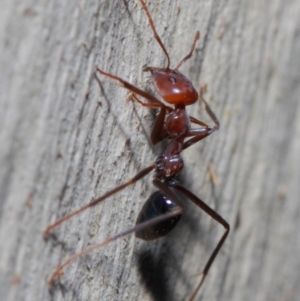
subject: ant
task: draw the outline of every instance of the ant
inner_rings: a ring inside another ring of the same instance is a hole
[[[183,170],[184,163],[180,153],[184,150],[218,130],[220,125],[217,118],[203,97],[204,87],[200,88],[199,94],[191,82],[178,70],[181,65],[192,56],[196,43],[200,36],[199,30],[195,35],[191,49],[188,55],[182,59],[175,69],[170,69],[170,57],[155,28],[154,23],[144,0],[139,0],[146,14],[155,38],[165,54],[167,59],[167,64],[166,68],[150,67],[144,67],[143,71],[150,72],[157,91],[164,101],[175,107],[170,107],[152,95],[132,85],[119,77],[103,71],[97,67],[97,72],[118,82],[125,88],[131,91],[133,99],[145,107],[160,110],[150,137],[153,145],[168,139],[169,144],[163,152],[154,160],[153,164],[141,171],[130,180],[116,187],[102,196],[77,210],[63,217],[47,227],[44,232],[44,237],[48,236],[53,229],[70,218],[99,203],[125,188],[133,184],[154,170],[153,185],[159,189],[151,195],[142,208],[134,227],[107,239],[103,242],[89,247],[82,251],[75,254],[56,268],[49,280],[49,285],[53,285],[56,278],[70,262],[121,237],[134,233],[138,238],[149,241],[165,236],[175,227],[184,211],[184,206],[182,201],[175,191],[183,195],[194,203],[225,228],[225,231],[209,258],[201,274],[201,280],[188,301],[194,300],[211,266],[228,235],[230,230],[229,224],[217,213],[191,192],[179,184],[175,177]],[[199,97],[215,125],[211,127],[205,123],[188,115],[185,106],[194,104]],[[147,99],[148,103],[141,101],[137,95]],[[190,123],[197,124],[200,128],[193,129]]]

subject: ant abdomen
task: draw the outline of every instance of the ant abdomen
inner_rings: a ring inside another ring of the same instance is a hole
[[[142,208],[136,222],[136,225],[173,211],[174,210],[180,208],[177,204],[164,195],[161,191],[157,191],[152,193]],[[179,214],[174,217],[160,222],[138,231],[134,234],[139,238],[147,241],[156,239],[164,236],[168,234],[176,225],[181,218],[181,214]]]
[[[198,99],[198,93],[194,87],[191,81],[187,79],[184,75],[177,70],[166,68],[145,67],[142,71],[150,71],[157,91],[160,95],[167,103],[175,105],[179,105],[184,106],[194,104]]]

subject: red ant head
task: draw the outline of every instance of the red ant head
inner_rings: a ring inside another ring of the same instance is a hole
[[[165,68],[145,67],[142,71],[150,71],[153,78],[154,83],[157,90],[160,95],[167,103],[175,105],[184,105],[182,106],[190,105],[194,103],[198,100],[198,94],[193,85],[185,76],[178,71],[173,69]]]

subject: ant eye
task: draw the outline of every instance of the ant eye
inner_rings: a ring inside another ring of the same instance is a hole
[[[169,81],[174,84],[176,81],[177,80],[173,77],[169,77]]]

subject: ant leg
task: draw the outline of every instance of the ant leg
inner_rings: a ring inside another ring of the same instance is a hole
[[[195,124],[203,126],[208,128],[209,126],[209,125],[202,121],[195,118],[191,116],[189,116],[191,122]]]
[[[161,105],[154,103],[146,103],[140,100],[134,93],[130,93],[128,97],[129,98],[131,97],[142,106],[145,107],[152,109],[156,109],[161,108]]]
[[[103,71],[97,67],[96,68],[96,69],[99,73],[120,82],[121,85],[125,88],[133,92],[134,93],[139,95],[147,99],[160,107],[164,107],[165,106],[162,102],[152,95],[132,85],[119,77]]]
[[[162,107],[158,115],[151,133],[151,141],[153,145],[154,145],[167,138],[168,134],[165,123],[166,107]]]
[[[146,103],[142,101],[133,93],[130,93],[132,94],[128,96],[130,97],[131,96],[134,100],[138,102],[140,105],[145,107],[154,109],[159,108],[161,108],[161,105],[157,104]],[[168,114],[175,110],[171,107],[164,105],[166,108],[166,113]],[[192,117],[191,118],[196,120],[198,120]]]
[[[154,145],[165,139],[168,135],[165,124],[164,122],[166,113],[167,113],[173,110],[172,108],[167,106],[162,106],[164,107],[160,107],[161,109],[155,122],[153,129],[151,133],[151,143]],[[140,104],[145,107],[152,108],[159,108],[158,104],[145,103],[138,99],[136,95],[132,94],[133,99],[136,101]]]
[[[183,63],[190,58],[191,58],[195,47],[196,43],[200,36],[200,32],[198,31],[197,31],[195,36],[193,42],[190,52],[187,56],[182,59],[182,60],[174,70],[178,70],[179,68],[182,64]]]
[[[219,242],[210,256],[202,272],[202,277],[197,287],[190,298],[189,301],[193,301],[195,297],[202,285],[209,270],[217,255],[228,235],[230,231],[230,225],[216,212],[207,205],[200,199],[188,190],[182,186],[176,183],[173,187],[182,193],[210,216],[219,223],[225,228],[225,231]]]
[[[170,199],[175,202],[178,206],[180,209],[181,207],[181,214],[183,211],[184,206],[182,202],[178,197],[170,188],[168,185],[156,179],[154,180],[153,181],[153,185],[157,187],[160,191]],[[173,188],[173,185],[172,186]],[[175,188],[175,185],[174,186]]]
[[[101,243],[93,245],[80,252],[75,254],[68,259],[63,263],[56,268],[50,277],[48,283],[51,287],[52,286],[57,276],[61,274],[63,269],[72,262],[78,258],[99,248],[103,247],[112,242],[120,238],[128,235],[135,232],[140,231],[158,224],[159,223],[172,218],[176,216],[181,215],[183,211],[183,207],[180,200],[177,197],[170,189],[168,186],[156,180],[152,182],[160,189],[161,189],[164,194],[173,200],[178,204],[178,207],[171,211],[167,213],[156,217],[142,223],[136,225],[132,228],[107,239]]]
[[[215,130],[218,130],[220,126],[220,125],[219,121],[214,113],[211,109],[210,107],[204,98],[203,95],[206,91],[207,85],[200,87],[199,95],[200,99],[204,104],[205,105],[205,109],[208,114],[215,124]]]
[[[101,202],[110,196],[127,187],[133,184],[145,176],[154,169],[155,169],[156,165],[154,164],[144,169],[131,179],[123,184],[120,185],[111,190],[102,196],[93,201],[86,205],[66,215],[52,224],[51,224],[44,230],[43,234],[44,238],[55,228],[62,223],[74,216],[78,214],[91,207],[92,207]]]
[[[207,129],[203,129],[203,133],[197,135],[187,141],[184,142],[182,148],[182,150],[184,150],[201,140],[205,138],[210,135],[210,134],[214,132],[213,130],[212,132],[205,130]]]
[[[199,92],[199,96],[200,100],[204,103],[206,112],[207,112],[210,117],[215,124],[214,128],[217,130],[219,129],[220,125],[219,121],[214,113],[204,98],[203,95],[206,91],[207,85],[203,85],[205,86],[200,87]],[[207,124],[195,118],[190,116],[190,121],[193,123],[207,127],[209,127]]]
[[[183,146],[183,150],[189,147],[199,141],[205,138],[211,134],[219,129],[220,125],[219,121],[214,113],[202,95],[206,90],[206,86],[200,88],[199,96],[201,101],[204,103],[206,112],[207,112],[210,117],[215,124],[215,126],[211,127],[210,127],[204,123],[204,126],[208,126],[207,127],[199,129],[190,129],[188,136],[195,136],[184,143]],[[192,117],[190,117],[191,122],[201,125],[202,125],[203,122]]]
[[[154,127],[151,134],[151,141],[154,145],[166,138],[166,134],[167,135],[164,123],[164,119],[167,111],[174,110],[171,108],[166,106],[154,96],[134,86],[122,79],[118,77],[111,74],[105,72],[101,70],[97,67],[97,71],[102,74],[113,79],[118,81],[127,89],[153,102],[153,104],[147,104],[139,100],[138,101],[136,95],[134,98],[142,105],[146,107],[154,107],[156,108],[160,106],[161,110],[157,119]]]

